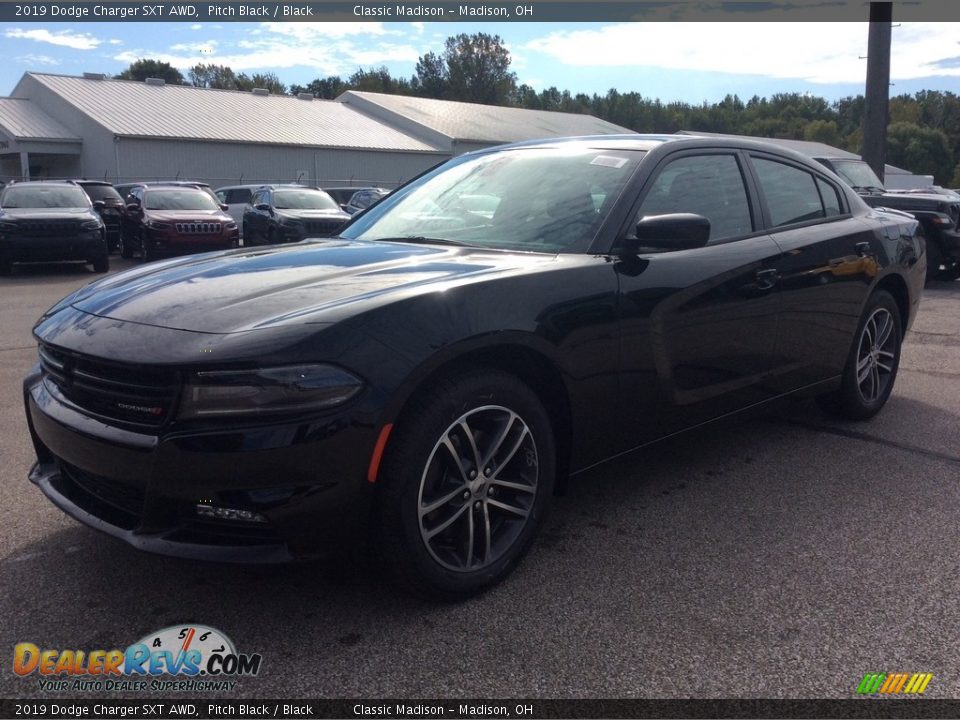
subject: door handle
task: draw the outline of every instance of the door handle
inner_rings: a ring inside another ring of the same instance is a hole
[[[772,288],[779,279],[779,272],[775,269],[764,269],[757,271],[756,275],[757,287],[762,290],[767,290]]]
[[[865,242],[860,242],[855,245],[855,251],[859,257],[865,257],[870,254],[871,247],[869,242],[863,241]]]

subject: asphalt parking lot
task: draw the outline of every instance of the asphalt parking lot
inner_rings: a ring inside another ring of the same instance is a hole
[[[202,564],[142,554],[65,517],[25,479],[34,457],[23,416],[20,380],[37,355],[29,330],[40,313],[67,292],[95,278],[84,266],[35,266],[0,280],[0,509],[0,697],[43,697],[35,678],[21,679],[11,672],[12,646],[21,641],[47,648],[106,649],[126,646],[152,631],[184,621],[214,626],[229,635],[241,651],[263,654],[261,675],[241,680],[231,697],[746,698],[849,698],[865,672],[931,672],[926,696],[960,698],[960,531],[960,282],[934,284],[926,289],[920,314],[905,346],[897,386],[884,413],[868,424],[827,421],[812,403],[799,403],[759,419],[719,425],[655,447],[575,481],[566,496],[556,500],[543,533],[524,563],[506,582],[481,597],[456,605],[434,605],[404,596],[380,577],[375,565],[356,558],[297,566],[255,567]],[[136,263],[112,258],[115,270]]]

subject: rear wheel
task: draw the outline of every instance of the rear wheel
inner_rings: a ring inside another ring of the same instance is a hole
[[[817,398],[825,411],[850,419],[863,420],[871,418],[881,410],[893,389],[899,365],[902,339],[901,332],[902,325],[898,306],[893,297],[885,290],[878,290],[870,298],[860,322],[842,378],[841,388],[837,392]]]
[[[101,256],[92,260],[91,262],[94,272],[99,273],[105,273],[109,271],[109,258],[107,254]]]
[[[438,383],[405,412],[390,439],[380,478],[379,510],[382,554],[399,583],[418,595],[454,600],[475,594],[504,578],[526,552],[544,515],[553,488],[555,471],[555,448],[549,418],[535,394],[517,378],[501,372],[479,370],[450,376]]]
[[[926,284],[937,279],[940,273],[940,268],[943,261],[939,245],[927,235],[926,240],[927,259],[926,278]]]

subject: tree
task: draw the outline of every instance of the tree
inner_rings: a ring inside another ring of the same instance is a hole
[[[241,73],[236,76],[236,89],[246,91],[256,88],[261,88],[269,90],[273,94],[286,94],[286,86],[279,79],[274,72],[268,73],[256,73],[251,76]]]
[[[168,63],[159,60],[142,58],[130,64],[127,69],[116,75],[116,79],[142,81],[148,78],[160,78],[171,84],[184,85],[185,81],[183,75],[178,70]]]
[[[233,70],[227,66],[211,64],[198,64],[188,69],[188,78],[191,85],[198,87],[233,90],[238,89],[236,76]]]
[[[312,81],[307,86],[294,85],[290,87],[289,92],[294,95],[302,93],[311,93],[315,98],[328,99],[333,99],[337,97],[349,88],[346,82],[339,76],[329,76],[322,79],[318,78]]]
[[[449,88],[449,81],[446,60],[431,52],[419,58],[415,69],[415,73],[411,81],[412,87],[417,94],[427,98],[442,99],[447,95]]]
[[[808,124],[804,131],[804,140],[819,142],[836,147],[840,146],[842,141],[837,124],[834,120],[815,120]]]
[[[472,35],[462,34],[446,39],[443,58],[446,66],[448,99],[470,102],[503,105],[508,102],[516,87],[516,74],[509,70],[511,61],[509,52],[498,35],[489,35],[485,33],[477,33]],[[428,61],[425,55],[420,61]],[[430,64],[435,64],[434,60],[429,60]]]
[[[905,122],[892,124],[888,127],[887,148],[887,163],[907,169],[916,174],[932,174],[938,184],[948,183],[952,178],[955,166],[947,137],[942,131]]]
[[[360,91],[393,94],[407,95],[411,94],[411,82],[405,78],[394,78],[386,66],[365,70],[361,67],[347,79],[348,88]]]

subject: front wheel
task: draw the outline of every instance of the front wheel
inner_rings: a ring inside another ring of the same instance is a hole
[[[930,283],[938,278],[943,260],[940,248],[936,240],[926,236],[926,242],[927,258],[926,283]]]
[[[885,404],[893,388],[898,370],[901,352],[902,326],[898,305],[892,296],[884,290],[878,290],[869,299],[860,322],[843,374],[841,387],[837,392],[817,398],[822,408],[828,412],[853,420],[866,420],[877,414]]]
[[[497,371],[478,370],[452,375],[436,384],[405,411],[389,441],[379,481],[380,548],[389,568],[401,584],[418,595],[442,599],[459,599],[481,591],[506,577],[530,546],[552,494],[556,464],[554,440],[549,418],[537,396],[516,377]]]

